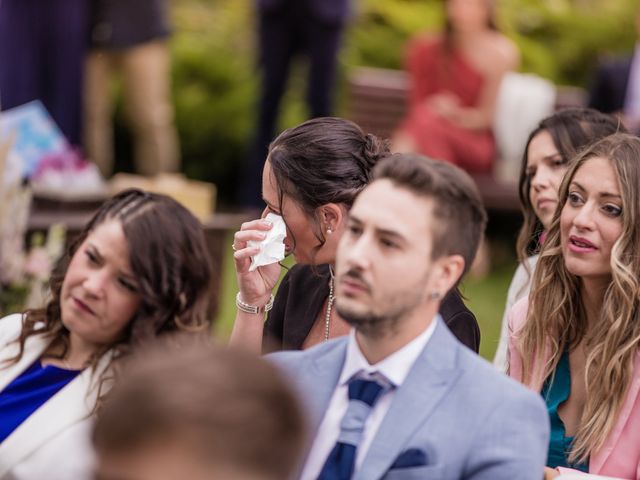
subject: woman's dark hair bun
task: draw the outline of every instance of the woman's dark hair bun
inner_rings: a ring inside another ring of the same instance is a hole
[[[269,159],[272,173],[281,195],[285,194],[299,202],[305,211],[312,215],[317,207],[330,203],[342,203],[350,208],[355,197],[370,181],[372,170],[378,160],[388,155],[389,151],[387,142],[372,134],[365,133],[360,126],[349,120],[333,117],[322,117],[309,120],[280,134],[271,144]]]
[[[390,153],[388,140],[383,139],[371,133],[366,133],[365,138],[363,157],[370,168],[379,160],[389,155]]]

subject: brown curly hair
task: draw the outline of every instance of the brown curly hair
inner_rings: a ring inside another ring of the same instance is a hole
[[[530,195],[532,177],[528,173],[528,148],[533,139],[540,133],[544,131],[548,132],[564,163],[568,165],[579,153],[598,140],[615,133],[625,133],[626,129],[616,117],[588,108],[568,108],[559,111],[541,120],[537,127],[530,133],[525,146],[521,163],[518,191],[524,220],[518,235],[516,248],[519,261],[528,269],[528,265],[525,261],[529,256],[537,254],[540,248],[539,238],[543,227],[533,208]]]
[[[115,360],[138,346],[164,333],[182,330],[207,333],[210,325],[210,302],[211,264],[201,223],[184,207],[168,196],[132,189],[121,192],[105,202],[73,242],[54,268],[49,283],[51,299],[44,308],[26,311],[22,319],[22,329],[18,341],[20,348],[18,354],[8,361],[13,364],[22,358],[26,340],[33,335],[45,335],[51,342],[49,350],[55,348],[56,354],[50,354],[54,358],[64,358],[69,348],[69,332],[62,322],[60,301],[62,285],[71,259],[90,233],[99,225],[114,219],[120,222],[129,248],[130,264],[137,283],[141,300],[140,306],[120,337],[112,344],[104,345],[90,357],[85,367],[96,369],[98,363],[106,352],[113,351]],[[99,380],[101,387],[106,377],[106,372]]]

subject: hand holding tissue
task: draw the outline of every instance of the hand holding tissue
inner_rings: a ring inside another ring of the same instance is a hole
[[[259,266],[267,265],[278,262],[284,259],[285,255],[285,249],[284,240],[286,236],[286,226],[282,217],[273,213],[270,213],[263,219],[272,223],[272,228],[266,232],[266,237],[260,241],[247,241],[247,247],[259,247],[260,251],[251,258],[250,272],[256,270]]]

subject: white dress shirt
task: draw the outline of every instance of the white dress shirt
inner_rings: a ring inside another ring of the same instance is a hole
[[[365,424],[361,442],[357,448],[354,472],[358,470],[381,423],[390,407],[396,391],[403,384],[413,365],[427,344],[435,329],[440,317],[438,314],[425,331],[396,352],[374,365],[370,365],[360,350],[353,328],[349,335],[345,362],[336,388],[329,403],[306,462],[300,480],[316,480],[336,442],[340,432],[340,424],[349,404],[348,393],[348,382],[355,376],[366,378],[371,377],[382,377],[396,387],[383,393],[374,406]]]

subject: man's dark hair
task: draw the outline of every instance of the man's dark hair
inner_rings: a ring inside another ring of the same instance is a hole
[[[151,350],[130,359],[131,369],[122,375],[98,414],[93,434],[93,442],[99,456],[131,455],[153,445],[177,441],[193,454],[193,460],[208,465],[249,473],[258,478],[278,480],[289,478],[299,463],[306,439],[306,430],[301,409],[290,388],[276,368],[264,360],[248,353],[211,345],[203,340],[178,336],[161,342]]]
[[[432,258],[434,259],[447,255],[459,254],[465,259],[465,272],[470,268],[486,225],[487,217],[479,192],[475,183],[467,173],[452,164],[434,160],[415,154],[394,154],[380,162],[373,170],[373,180],[388,179],[398,186],[407,189],[416,195],[430,198],[434,200],[433,218],[437,221],[433,227],[433,245]]]

